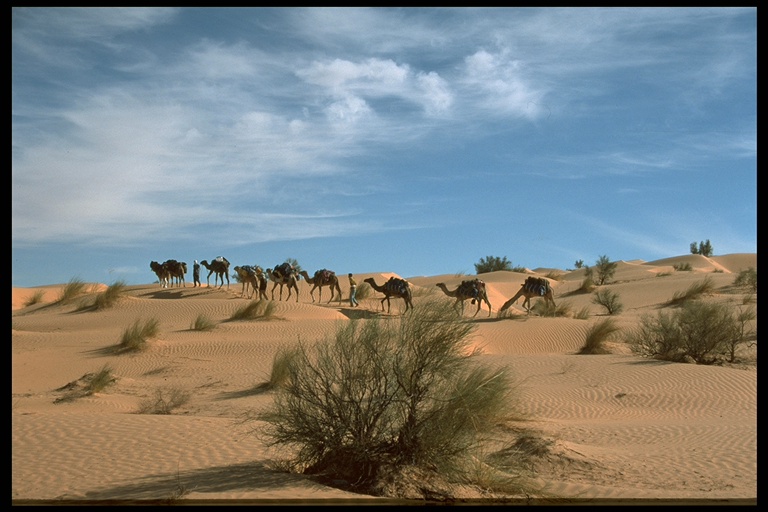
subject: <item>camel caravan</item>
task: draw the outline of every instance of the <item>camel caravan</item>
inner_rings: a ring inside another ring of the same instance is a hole
[[[263,268],[257,265],[233,266],[234,276],[242,285],[240,294],[242,298],[265,300],[275,300],[275,290],[279,287],[278,300],[283,301],[283,287],[287,288],[286,300],[290,300],[295,291],[296,302],[299,302],[299,281],[303,278],[311,288],[309,292],[313,303],[315,299],[314,292],[318,290],[318,302],[322,302],[323,287],[328,287],[330,295],[326,303],[331,303],[335,299],[340,303],[344,300],[339,279],[335,272],[325,268],[317,270],[312,276],[305,270],[299,270],[287,261],[270,268]],[[435,284],[446,296],[455,299],[453,305],[458,315],[463,316],[467,299],[476,307],[473,318],[477,316],[484,303],[488,308],[488,317],[492,316],[492,307],[484,281],[476,278],[462,281],[453,291],[442,282]],[[555,308],[554,293],[548,278],[529,276],[515,295],[504,303],[498,311],[499,315],[503,314],[523,296],[522,306],[528,315],[531,311],[531,298],[543,298],[547,305]],[[413,292],[407,280],[393,276],[380,285],[371,277],[363,279],[374,291],[384,296],[380,302],[382,310],[391,314],[391,298],[403,300],[405,307],[403,314],[413,309]],[[162,263],[151,261],[150,268],[156,275],[162,288],[174,286],[186,286],[187,263],[169,259]],[[230,286],[230,262],[221,255],[209,261],[203,260],[198,263],[195,259],[194,270],[195,286],[199,286],[199,266],[208,269],[206,284],[210,287],[210,277],[214,274],[214,287],[222,288],[226,279],[228,290]],[[266,294],[270,280],[272,284],[271,294]]]

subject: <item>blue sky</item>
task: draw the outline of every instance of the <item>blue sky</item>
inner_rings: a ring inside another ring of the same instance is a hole
[[[690,243],[710,239],[715,255],[756,252],[757,8],[543,8],[12,8],[12,286],[61,284],[76,278],[89,282],[140,284],[157,280],[148,262],[175,259],[188,262],[224,256],[234,265],[273,266],[291,257],[310,272],[325,267],[340,273],[394,272],[404,277],[474,272],[474,264],[488,256],[506,257],[514,266],[571,269],[578,259],[591,266],[604,254],[611,260],[652,260],[690,253]]]

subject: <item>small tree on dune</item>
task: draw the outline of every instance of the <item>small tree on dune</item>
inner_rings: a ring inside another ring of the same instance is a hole
[[[512,269],[512,265],[505,255],[502,259],[495,256],[487,256],[486,258],[482,258],[475,265],[476,274],[486,273],[500,270],[511,271]]]

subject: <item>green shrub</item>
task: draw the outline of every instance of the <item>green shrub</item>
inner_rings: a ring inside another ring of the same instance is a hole
[[[673,269],[676,271],[692,271],[692,266],[687,262],[683,263],[681,263],[673,265]]]
[[[592,300],[593,303],[604,307],[609,315],[613,315],[621,313],[623,309],[623,306],[620,301],[617,293],[607,289],[605,290],[597,290]]]
[[[439,468],[446,471],[457,471],[472,449],[480,444],[486,432],[511,409],[512,383],[510,372],[505,368],[488,369],[475,363],[468,339],[476,324],[459,320],[448,301],[424,300],[416,304],[414,314],[386,321],[376,319],[363,322],[355,320],[338,326],[334,337],[311,344],[300,343],[286,361],[288,380],[278,388],[272,408],[259,417],[267,423],[264,433],[268,444],[293,448],[291,465],[305,473],[348,482],[354,490],[371,494],[383,493],[380,480],[405,468]]]
[[[647,315],[642,318],[640,324],[630,333],[629,342],[633,350],[639,354],[665,360],[676,361],[691,360],[699,364],[711,364],[717,361],[720,355],[729,353],[729,347],[742,342],[743,338],[742,329],[743,324],[733,313],[731,307],[726,304],[697,301],[687,301],[678,309],[670,313],[662,311],[654,318]]]
[[[129,327],[124,331],[118,346],[118,351],[123,352],[139,351],[145,349],[147,345],[147,340],[156,336],[159,331],[159,322],[156,318],[152,318],[142,323],[140,320],[137,320]]]
[[[613,318],[607,318],[593,324],[588,331],[586,337],[584,346],[578,352],[578,354],[606,354],[610,352],[605,347],[605,342],[611,339],[620,329]]]
[[[479,274],[502,270],[513,271],[511,262],[505,257],[501,258],[494,256],[487,256],[486,258],[482,258],[474,265],[476,274]]]

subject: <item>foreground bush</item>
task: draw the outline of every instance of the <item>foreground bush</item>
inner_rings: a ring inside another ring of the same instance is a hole
[[[280,358],[289,378],[277,390],[274,406],[260,417],[268,424],[263,433],[268,444],[292,448],[291,466],[304,473],[346,481],[351,489],[372,494],[380,493],[380,482],[408,467],[438,469],[448,474],[455,473],[470,450],[479,446],[487,432],[509,411],[512,387],[511,375],[507,369],[489,369],[476,365],[467,339],[475,325],[457,318],[451,304],[438,300],[425,300],[417,305],[413,314],[400,319],[352,321],[339,327],[334,338],[308,345],[300,342],[293,355]]]
[[[118,300],[121,297],[125,294],[126,286],[126,282],[119,280],[112,284],[103,292],[97,295],[92,306],[97,310],[101,310],[111,308]]]
[[[159,322],[156,318],[152,318],[143,322],[137,320],[129,327],[124,331],[118,346],[118,351],[125,352],[139,351],[145,349],[147,345],[147,340],[156,336],[159,331]]]

